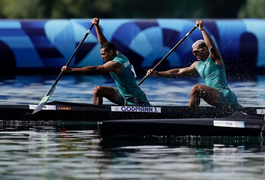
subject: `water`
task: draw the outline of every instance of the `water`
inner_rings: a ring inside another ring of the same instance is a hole
[[[51,127],[34,127],[22,130],[4,129],[0,130],[0,179],[180,179],[184,180],[227,179],[265,179],[265,148],[263,140],[259,137],[164,137],[124,140],[100,140],[97,131],[88,126],[81,129],[71,129]],[[0,104],[37,104],[50,88],[57,76],[28,76],[0,77]],[[189,97],[189,92],[193,84],[201,82],[201,80],[196,78],[170,79],[160,79],[149,77],[141,86],[148,96],[150,102],[154,105],[188,105]],[[92,94],[94,86],[101,85],[114,86],[113,81],[107,77],[101,76],[63,76],[57,85],[56,89],[49,101],[63,101],[87,103],[92,103]],[[243,106],[265,107],[265,76],[262,75],[242,80],[237,77],[231,77],[228,82],[231,89],[236,93],[238,100]],[[111,104],[107,100],[104,104]],[[202,101],[201,105],[208,105]]]
[[[38,104],[41,99],[51,87],[55,80],[57,75],[50,76],[14,76],[10,77],[0,76],[0,104]],[[150,101],[152,105],[166,105],[187,106],[189,101],[189,93],[193,85],[197,83],[203,83],[201,78],[182,78],[174,79],[158,78],[148,77],[141,86]],[[107,76],[68,76],[64,75],[58,83],[55,91],[49,101],[63,101],[83,103],[93,103],[93,89],[96,85],[115,86],[113,80]],[[228,84],[230,88],[237,96],[238,100],[241,105],[251,107],[265,107],[265,75],[260,75],[258,76],[242,79],[238,77],[233,77],[229,78]],[[204,106],[209,106],[202,100],[201,105]],[[104,104],[109,104],[111,103],[104,99]],[[141,79],[139,77],[138,83]]]

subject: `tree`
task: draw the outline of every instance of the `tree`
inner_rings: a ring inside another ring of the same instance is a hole
[[[265,18],[265,13],[264,9],[265,5],[265,1],[263,0],[247,0],[245,5],[242,7],[238,13],[238,17],[241,18]]]
[[[203,18],[237,18],[238,11],[246,2],[246,0],[214,0],[216,1],[208,0],[202,0],[198,1],[190,0],[166,0],[164,1],[158,0],[87,0],[0,0],[0,16],[3,18],[15,18],[20,19],[29,18],[33,19],[68,18],[92,18],[96,16],[102,18],[192,18],[196,19]],[[257,11],[250,8],[259,8],[260,11],[263,6],[259,4],[264,4],[263,0],[247,0],[247,4],[240,14],[245,13],[252,14],[247,12],[252,11]],[[260,16],[265,17],[265,15],[260,12]]]

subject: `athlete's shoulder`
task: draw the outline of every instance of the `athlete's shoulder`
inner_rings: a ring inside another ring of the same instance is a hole
[[[192,67],[196,68],[197,66],[200,62],[201,61],[196,61],[192,63],[191,67]]]
[[[127,61],[128,61],[128,59],[125,55],[121,54],[117,54],[113,60],[114,61],[120,62]]]

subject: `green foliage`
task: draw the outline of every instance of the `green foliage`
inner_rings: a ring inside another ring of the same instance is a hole
[[[165,1],[157,0],[0,0],[0,18],[34,18],[39,19],[43,18],[47,19],[54,18],[91,18],[95,17],[106,18],[192,18],[196,19],[203,18],[238,18],[236,17],[250,18],[254,17],[261,18],[265,18],[265,12],[262,7],[265,7],[265,0],[184,0],[163,0]]]
[[[242,7],[239,12],[238,15],[239,18],[265,18],[265,13],[264,9],[265,5],[265,1],[263,0],[247,0],[245,6]]]
[[[41,15],[37,15],[41,13],[36,7],[37,7],[38,0],[28,0],[24,1],[14,0],[2,0],[2,3],[1,14],[8,18],[30,18],[34,17],[39,18],[40,16]],[[38,12],[40,13],[37,13]]]

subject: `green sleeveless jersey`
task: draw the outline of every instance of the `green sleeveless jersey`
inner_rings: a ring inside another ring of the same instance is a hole
[[[224,63],[223,65],[219,65],[215,64],[209,57],[204,61],[199,61],[199,62],[196,68],[197,71],[204,80],[206,85],[214,88],[219,90],[220,89],[225,89],[229,90],[229,88],[227,84],[226,74],[225,72]]]
[[[117,55],[112,61],[118,62],[122,65],[122,69],[120,73],[118,74],[115,73],[111,71],[110,74],[114,80],[118,88],[119,93],[121,94],[125,101],[124,105],[134,105],[147,106],[151,106],[147,99],[145,94],[140,88],[136,82],[135,77],[136,76],[133,68],[130,62],[127,58],[127,57],[121,54],[117,54]]]
[[[199,62],[196,68],[197,71],[204,80],[206,86],[208,86],[214,88],[218,90],[220,94],[218,101],[217,107],[232,107],[237,109],[241,109],[241,105],[237,102],[237,98],[235,94],[231,91],[227,84],[227,82],[224,64],[223,65],[219,65],[215,64],[209,57],[204,61],[199,61]]]

